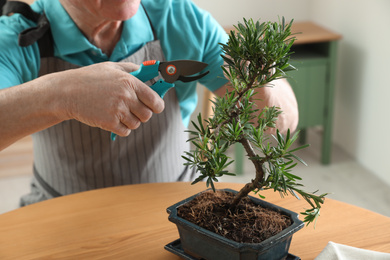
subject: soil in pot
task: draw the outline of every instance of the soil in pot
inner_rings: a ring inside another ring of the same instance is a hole
[[[178,208],[178,216],[208,230],[227,238],[240,243],[259,243],[275,235],[292,224],[290,217],[270,209],[259,206],[254,203],[247,197],[242,200],[234,209],[229,202],[233,201],[234,193],[223,191],[206,191],[194,199],[187,203],[182,205]]]

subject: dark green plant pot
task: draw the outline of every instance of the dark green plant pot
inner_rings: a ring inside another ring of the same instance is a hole
[[[289,216],[292,220],[293,224],[276,235],[260,243],[254,244],[236,242],[223,237],[213,232],[207,230],[177,216],[177,208],[195,198],[199,194],[196,194],[168,208],[169,220],[177,225],[179,233],[181,245],[185,253],[197,259],[218,260],[255,260],[279,260],[287,257],[293,234],[304,227],[304,223],[298,219],[298,214],[270,203],[254,197],[250,197],[252,201],[261,206],[275,210]],[[238,192],[226,188],[225,191],[236,193]]]

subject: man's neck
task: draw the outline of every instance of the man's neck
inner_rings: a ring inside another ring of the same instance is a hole
[[[122,21],[106,21],[108,22],[102,23],[98,26],[94,27],[86,36],[90,42],[99,48],[109,57],[114,49],[116,44],[119,40],[121,36],[123,23]]]
[[[99,48],[108,56],[110,56],[117,42],[119,41],[122,31],[123,21],[117,21],[109,20],[96,16],[83,6],[78,6],[76,0],[75,2],[64,0],[59,0],[72,19],[76,24],[81,31],[92,44]]]

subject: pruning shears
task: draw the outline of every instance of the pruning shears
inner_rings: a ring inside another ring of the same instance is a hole
[[[179,80],[183,82],[189,82],[197,80],[203,77],[209,73],[209,71],[196,75],[193,75],[199,73],[206,68],[209,64],[201,62],[190,60],[178,60],[165,62],[161,62],[156,60],[150,60],[143,62],[138,70],[130,73],[131,74],[136,77],[140,80],[144,82],[151,80],[153,83],[150,87],[163,98],[169,89],[175,86],[174,83],[175,81]],[[116,139],[116,134],[111,133],[111,139],[114,140]],[[160,72],[162,79],[154,80],[159,74]]]

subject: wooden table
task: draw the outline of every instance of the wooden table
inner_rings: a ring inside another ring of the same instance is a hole
[[[85,192],[57,198],[25,207],[0,215],[0,259],[143,259],[180,259],[166,250],[163,246],[179,238],[176,226],[167,220],[166,207],[205,189],[203,184],[191,185],[187,183],[166,183],[164,184],[146,184],[115,187]],[[333,200],[327,199],[320,218],[315,229],[311,226],[304,228],[294,235],[290,253],[299,256],[303,259],[314,259],[330,241],[367,249],[390,253],[390,218],[353,206]],[[281,199],[278,194],[271,192],[264,192],[268,200],[283,207],[299,212],[306,206],[304,202],[291,197]],[[243,185],[221,183],[217,187],[238,189]]]

